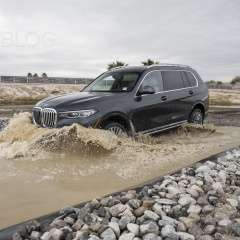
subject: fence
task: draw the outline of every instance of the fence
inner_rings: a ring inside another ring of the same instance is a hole
[[[230,86],[218,85],[206,84],[206,86],[210,89],[221,89],[236,90],[240,90],[240,86]]]
[[[56,84],[87,84],[91,83],[94,79],[88,78],[69,78],[51,77],[36,77],[18,76],[0,76],[0,82],[5,83],[37,83]]]

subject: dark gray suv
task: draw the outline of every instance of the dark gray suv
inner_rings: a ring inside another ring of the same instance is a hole
[[[209,106],[209,97],[208,90],[201,78],[195,70],[190,67],[185,65],[169,64],[158,64],[158,65],[131,67],[132,66],[114,68],[102,74],[98,77],[82,91],[74,93],[48,98],[37,103],[33,112],[33,120],[36,125],[50,128],[66,126],[76,123],[86,127],[99,128],[112,131],[117,135],[123,132],[134,134],[139,132],[151,134],[179,126],[188,122],[196,124],[203,124],[203,120],[206,118]]]

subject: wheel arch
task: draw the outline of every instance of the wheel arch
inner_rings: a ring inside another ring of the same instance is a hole
[[[105,128],[103,127],[112,122],[116,122],[120,124],[125,128],[127,132],[131,132],[131,125],[129,120],[127,116],[124,114],[120,112],[114,112],[110,113],[103,117],[99,125],[100,128]]]
[[[203,119],[205,116],[205,108],[203,103],[202,102],[198,102],[194,104],[190,113],[188,117],[188,121],[189,121],[192,113],[195,109],[200,109],[201,110],[203,114]]]

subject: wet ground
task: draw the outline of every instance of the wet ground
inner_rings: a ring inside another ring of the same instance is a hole
[[[85,129],[79,126],[68,127],[61,129],[40,129],[31,124],[30,116],[27,112],[17,116],[11,121],[8,129],[0,133],[0,229],[59,209],[65,205],[71,205],[139,184],[155,177],[159,177],[187,166],[203,158],[239,145],[240,141],[240,130],[239,125],[240,109],[222,109],[212,109],[207,120],[208,124],[202,127],[187,125],[172,131],[151,137],[142,135],[138,139],[124,138],[117,139],[109,133],[101,130]],[[0,116],[8,117],[13,115],[13,109],[18,112],[18,108],[13,106],[11,110],[6,107],[4,116],[1,106]],[[21,106],[21,111],[31,111],[32,106]]]

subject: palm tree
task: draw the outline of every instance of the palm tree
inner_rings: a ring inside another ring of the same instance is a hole
[[[224,84],[220,81],[218,81],[217,84],[218,85],[220,86]]]
[[[155,64],[159,64],[158,60],[157,62],[152,61],[154,60],[149,59],[145,62],[141,62],[143,65],[148,66]]]
[[[109,70],[116,67],[124,66],[128,66],[128,64],[124,64],[126,63],[120,61],[116,61],[116,62],[117,63],[113,62],[109,64],[108,63],[108,68],[107,69]]]
[[[32,74],[30,72],[26,75],[29,77],[32,77]]]
[[[48,74],[44,73],[43,72],[42,77],[46,77],[47,79],[47,75]]]
[[[38,74],[36,73],[32,76],[34,77],[38,77]]]

